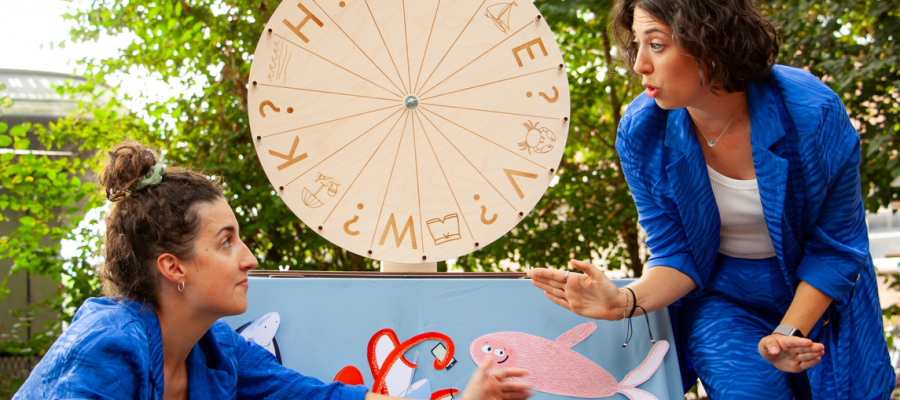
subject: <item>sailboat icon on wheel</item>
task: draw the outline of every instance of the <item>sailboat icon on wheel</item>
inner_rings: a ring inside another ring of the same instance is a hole
[[[512,6],[518,6],[514,1],[510,3],[499,3],[487,7],[486,10],[485,16],[492,20],[499,30],[506,34],[510,27],[509,22],[511,10]]]

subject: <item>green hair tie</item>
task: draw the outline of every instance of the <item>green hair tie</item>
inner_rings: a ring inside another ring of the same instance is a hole
[[[145,176],[143,180],[131,190],[139,190],[144,188],[150,186],[158,185],[162,180],[165,168],[163,164],[155,164]]]

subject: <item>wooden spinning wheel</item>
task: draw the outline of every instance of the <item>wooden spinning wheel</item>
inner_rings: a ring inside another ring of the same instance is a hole
[[[567,78],[552,32],[530,0],[286,0],[278,7],[262,33],[251,69],[248,101],[250,126],[261,163],[278,194],[302,221],[333,243],[362,256],[397,263],[435,262],[464,255],[488,244],[512,229],[535,205],[553,179],[566,143],[570,105]]]

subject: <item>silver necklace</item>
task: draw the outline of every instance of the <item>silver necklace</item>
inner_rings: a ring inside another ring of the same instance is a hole
[[[735,110],[731,119],[722,132],[715,140],[711,140],[707,137],[698,124],[694,121],[692,117],[690,117],[694,125],[699,131],[706,141],[706,142],[709,147],[713,147],[719,141],[730,126],[737,114],[738,109],[739,109],[743,102],[743,98],[742,101]]]

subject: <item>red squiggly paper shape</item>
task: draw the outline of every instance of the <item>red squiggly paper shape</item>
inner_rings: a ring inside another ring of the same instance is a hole
[[[458,395],[461,392],[457,389],[444,389],[433,392],[429,400],[439,400]]]
[[[333,381],[334,382],[341,382],[348,385],[364,385],[364,380],[360,371],[356,367],[350,366],[346,366],[337,373]]]
[[[398,359],[410,368],[416,368],[417,365],[407,360],[402,354],[417,344],[430,340],[436,340],[441,342],[448,348],[442,360],[435,359],[433,366],[437,370],[443,369],[452,361],[454,352],[454,344],[448,336],[437,332],[428,332],[417,335],[401,343],[393,329],[385,328],[373,335],[368,344],[368,362],[375,381],[372,388],[373,393],[388,395],[388,391],[385,380],[388,372]],[[375,347],[379,339],[386,335],[394,345],[394,349],[388,355],[380,367],[376,361]],[[446,389],[432,393],[432,399],[436,399],[435,395],[451,389]],[[446,397],[451,391],[441,396]]]

